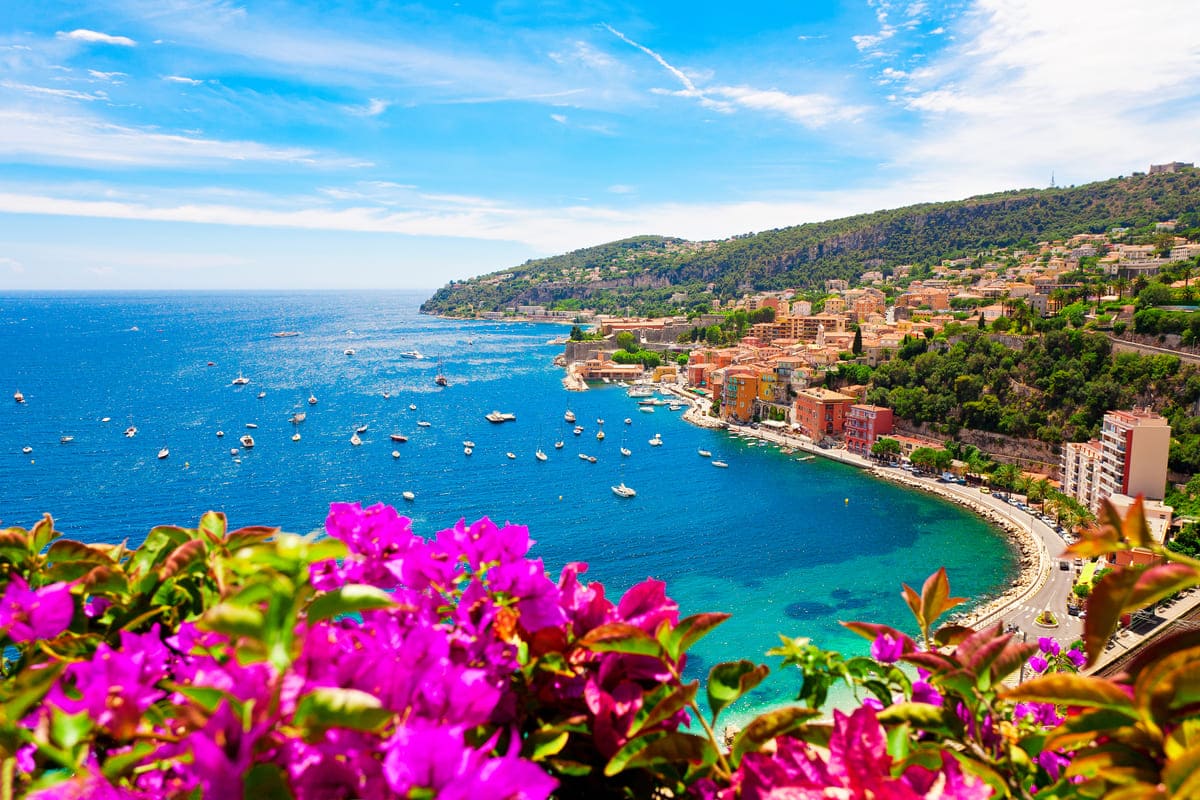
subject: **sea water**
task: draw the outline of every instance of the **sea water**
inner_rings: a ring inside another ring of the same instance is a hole
[[[303,534],[321,528],[331,501],[395,504],[425,537],[459,520],[485,517],[529,526],[539,556],[553,575],[572,560],[589,563],[588,578],[604,582],[612,598],[648,576],[663,580],[684,614],[722,610],[733,617],[693,648],[687,676],[700,678],[718,661],[745,658],[778,666],[764,655],[783,635],[854,653],[866,652],[867,643],[838,624],[857,618],[913,628],[899,591],[902,581],[916,587],[939,566],[946,566],[954,593],[980,602],[1004,589],[1016,570],[1013,554],[998,531],[952,504],[872,478],[853,468],[819,458],[809,460],[687,423],[664,405],[644,414],[621,386],[600,384],[583,393],[563,391],[553,339],[568,332],[563,325],[443,320],[418,314],[422,292],[257,293],[19,294],[0,297],[0,524],[29,527],[47,511],[66,535],[86,541],[137,543],[156,524],[192,525],[209,508],[227,513],[231,527],[265,523]],[[777,672],[741,706],[742,713],[794,697],[799,676]],[[514,413],[517,421],[494,425],[483,418],[491,410]],[[637,490],[635,498],[617,498],[609,488],[621,481]],[[569,408],[585,431],[576,436],[563,416]],[[250,451],[237,442],[247,432],[256,442]],[[9,398],[18,389],[27,399],[20,406]],[[299,411],[308,417],[297,426],[288,420]],[[361,447],[349,441],[364,424]],[[449,386],[434,385],[440,370]],[[423,359],[399,357],[415,349]]]

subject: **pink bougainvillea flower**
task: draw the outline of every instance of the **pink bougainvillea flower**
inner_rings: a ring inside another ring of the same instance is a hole
[[[882,633],[871,642],[870,653],[872,658],[881,663],[890,664],[899,660],[905,649],[905,643],[902,638],[886,633]]]
[[[38,639],[52,639],[67,629],[73,616],[75,607],[69,584],[59,582],[33,590],[20,575],[12,574],[3,596],[0,600],[0,630],[6,630],[13,642],[22,643]]]

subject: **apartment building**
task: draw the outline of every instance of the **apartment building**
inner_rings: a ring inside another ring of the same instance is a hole
[[[853,404],[848,409],[845,422],[845,438],[847,451],[864,456],[868,456],[876,440],[891,433],[893,428],[893,412],[889,408],[866,404]]]

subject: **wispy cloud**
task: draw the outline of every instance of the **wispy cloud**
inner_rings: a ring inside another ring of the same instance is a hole
[[[117,71],[105,72],[92,69],[88,69],[88,74],[95,79],[110,82],[120,82],[116,79],[127,77],[127,73]]]
[[[203,84],[202,80],[192,78],[184,76],[174,75],[167,75],[163,77],[164,81],[173,83],[182,84],[190,86],[197,86]]]
[[[549,115],[552,120],[560,124],[565,125],[567,124],[568,120],[567,116],[563,114],[553,113]]]
[[[370,98],[365,106],[357,106],[349,108],[351,113],[359,116],[374,117],[381,115],[389,108],[391,104],[384,100],[376,98]]]
[[[97,43],[128,47],[135,47],[136,43],[133,39],[123,36],[112,35],[87,29],[77,29],[69,32],[58,32],[56,36],[60,38],[91,43]]]
[[[70,89],[23,84],[6,81],[0,81],[0,87],[32,95],[50,96],[90,102],[108,100],[108,94],[101,89],[94,92],[82,92]],[[4,132],[0,132],[1,139]]]
[[[26,270],[24,264],[15,259],[6,257],[0,257],[0,269],[6,270],[11,273],[18,274],[23,274]]]

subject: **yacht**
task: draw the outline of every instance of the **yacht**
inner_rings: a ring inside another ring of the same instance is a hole
[[[597,418],[596,422],[598,423],[596,424],[601,426],[604,424],[605,420],[602,418]]]
[[[625,447],[621,447],[620,450],[622,456],[631,456],[632,454],[631,450]]]
[[[25,398],[23,394],[18,389],[13,395],[15,403],[21,404],[25,402]]]
[[[445,387],[449,384],[445,375],[439,372],[435,377],[435,384],[441,387]]]
[[[597,431],[596,436],[597,440],[603,440],[605,437],[605,433],[602,431]]]
[[[310,406],[315,406],[318,402],[316,396],[311,394],[307,401]]]
[[[349,356],[353,356],[357,353],[356,352],[353,348],[348,348],[344,350],[344,355]]]
[[[394,459],[398,459],[400,456],[400,454],[398,450],[393,450],[391,454]]]
[[[356,432],[350,437],[350,443],[354,446],[358,446],[362,445],[362,441]]]
[[[417,410],[417,406],[414,404],[410,404],[408,408],[413,411]]]
[[[576,423],[576,416],[571,410],[567,410],[564,415],[564,420],[569,423]]]
[[[470,440],[464,440],[462,443],[464,447],[471,448],[475,448],[475,443]]]
[[[111,417],[103,417],[101,420],[102,423],[106,423],[110,421],[111,421]]]
[[[291,436],[292,441],[300,441],[301,439],[301,434],[297,432]]]
[[[415,494],[411,491],[405,491],[401,493],[404,500],[412,502],[411,501],[415,500]]]
[[[623,483],[611,487],[612,492],[619,497],[631,498],[636,496],[636,491],[633,489],[627,486]]]
[[[74,437],[69,435],[65,435],[60,437],[60,444],[66,444],[74,441]]]
[[[628,425],[632,424],[632,419],[630,418],[625,418],[624,420],[624,424]]]
[[[509,451],[511,452],[506,452],[506,457],[511,460],[516,460],[516,456],[513,452]]]
[[[124,436],[127,438],[132,438],[137,435],[138,430],[135,426],[131,425],[124,432]]]
[[[297,412],[291,417],[289,421],[293,424],[299,424],[305,421],[306,417],[306,412]]]
[[[548,460],[548,456],[540,448],[535,451],[535,458],[539,461],[543,461],[543,462]]]
[[[216,433],[217,438],[223,438],[225,434],[223,430],[218,430]]]
[[[562,449],[564,446],[564,442],[560,440],[554,443],[555,450],[556,449]]]
[[[578,435],[582,434],[583,430],[584,430],[582,426],[577,425],[573,430],[574,435]]]
[[[231,448],[230,451],[230,455],[236,457],[239,453],[240,452],[238,448]]]
[[[360,434],[364,434],[368,429],[368,424],[364,424],[359,426],[355,429],[355,433]]]
[[[410,351],[401,351],[398,355],[402,358],[419,360],[425,357],[417,350],[412,350]]]
[[[660,434],[656,433],[649,441],[650,446],[661,446],[663,443]]]
[[[165,446],[157,453],[157,458],[161,460],[167,458],[169,455],[169,451]]]
[[[728,468],[728,463],[721,461],[712,461],[712,466],[720,468]]]
[[[257,429],[258,425],[255,423],[248,423],[244,426],[249,429]]]
[[[710,451],[702,449],[697,450],[699,456],[706,458],[710,458],[712,454]]]
[[[397,433],[389,434],[389,439],[393,441],[402,443],[408,441],[407,437],[401,434]]]
[[[260,391],[257,396],[257,399],[264,399],[266,396],[266,392],[264,391]]]
[[[654,413],[655,410],[653,406],[639,406],[639,411],[649,413]]]
[[[390,392],[386,391],[385,390],[382,394],[382,395],[385,400],[390,399]]]
[[[509,413],[501,412],[497,410],[493,410],[493,411],[485,415],[485,419],[493,423],[501,423],[509,421],[515,421],[516,417],[514,413]]]
[[[597,463],[597,457],[588,455],[590,456],[587,456],[587,460],[592,464]]]
[[[239,376],[231,381],[232,385],[237,385],[239,386],[248,384],[250,381],[250,379],[245,377],[239,370]]]
[[[466,446],[463,451],[465,456],[469,456],[473,453],[473,448],[468,446]]]
[[[418,427],[431,427],[431,423],[428,421],[421,420],[416,423]]]
[[[276,338],[287,338],[299,336],[301,334],[297,331],[280,331],[270,334]]]
[[[581,453],[577,456],[582,460],[587,461],[589,460],[589,456],[587,454]]]
[[[240,442],[243,448],[247,449],[251,449],[255,446],[255,442],[252,436],[248,434],[240,437]]]
[[[28,454],[32,453],[33,449],[31,446],[24,446],[22,449],[22,453],[27,454]]]

